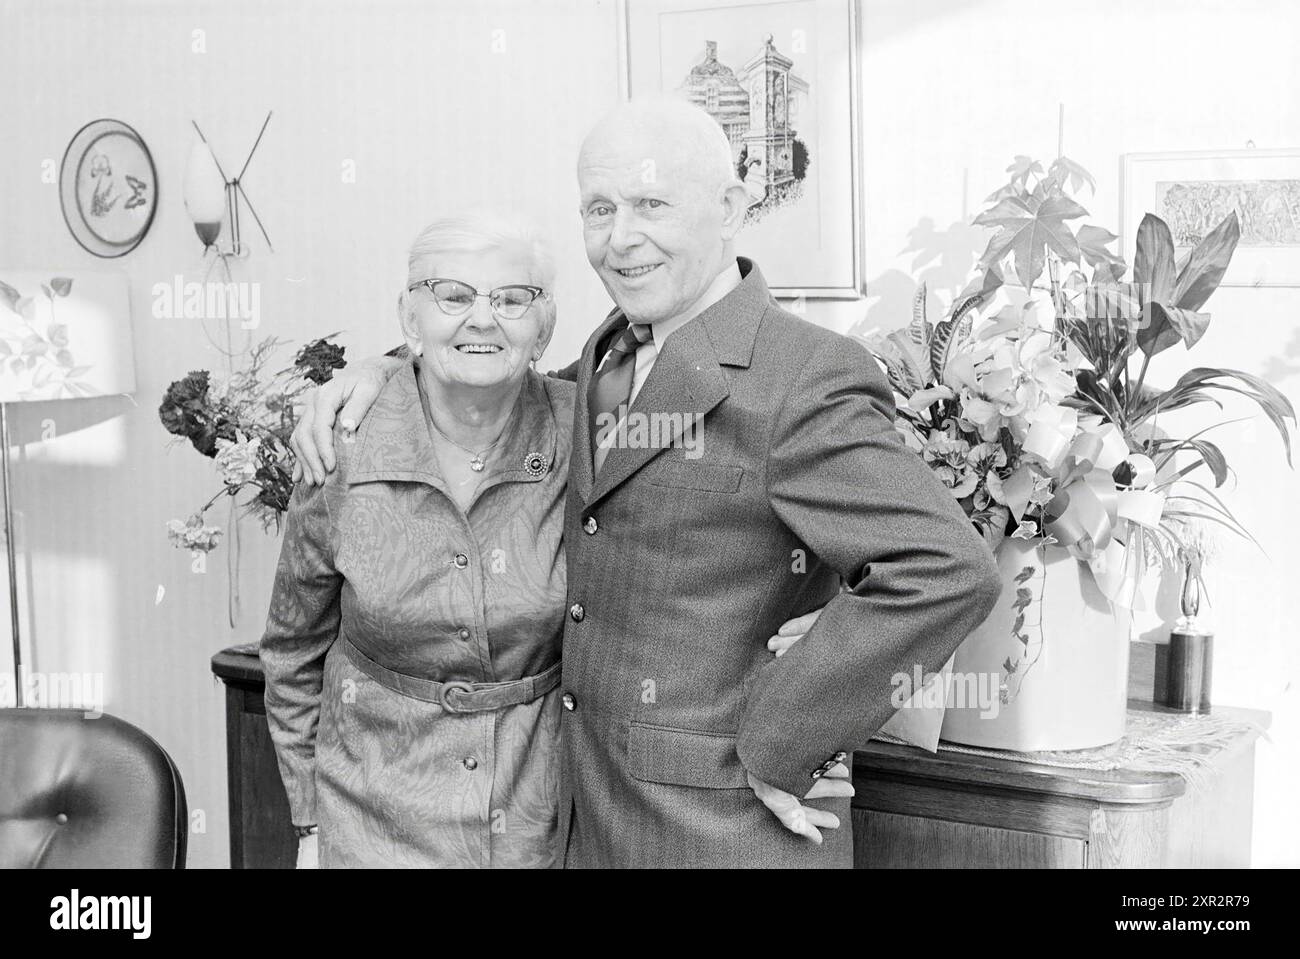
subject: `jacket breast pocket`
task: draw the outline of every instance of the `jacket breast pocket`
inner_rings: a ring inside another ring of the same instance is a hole
[[[650,782],[714,789],[746,788],[748,784],[745,771],[737,755],[734,735],[688,730],[634,722],[630,726],[628,744],[628,762],[630,775],[637,779]]]
[[[661,464],[650,476],[650,482],[656,486],[720,493],[734,493],[739,489],[743,471],[741,466],[701,464],[683,460],[670,460]]]

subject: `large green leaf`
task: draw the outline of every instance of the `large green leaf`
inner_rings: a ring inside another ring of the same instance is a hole
[[[1144,300],[1165,303],[1170,303],[1176,280],[1174,248],[1171,232],[1162,219],[1149,213],[1143,217],[1137,233],[1134,267],[1134,280],[1145,287]]]
[[[1239,240],[1240,228],[1237,213],[1233,211],[1187,255],[1169,301],[1178,307],[1189,310],[1199,310],[1221,282]]]
[[[929,343],[933,328],[927,317],[927,286],[926,282],[921,282],[913,298],[913,316],[908,328],[908,335],[918,354],[926,360],[925,364],[928,371],[928,361]]]
[[[990,294],[984,293],[976,293],[957,302],[951,316],[936,325],[931,336],[929,362],[936,381],[942,384],[949,360],[955,349],[969,337],[973,323],[972,311]]]
[[[1013,196],[1005,198],[973,220],[976,225],[1001,227],[999,232],[991,239],[980,264],[993,267],[1009,254],[1013,256],[1017,276],[1027,291],[1044,270],[1047,249],[1051,249],[1066,262],[1079,263],[1080,249],[1074,234],[1065,221],[1087,215],[1087,210],[1066,196],[1052,196],[1042,199],[1032,196],[1027,199]]]
[[[909,396],[927,386],[928,368],[920,350],[914,345],[909,334],[905,331],[895,330],[888,334],[887,339],[895,345],[897,356],[902,365],[905,386],[909,387],[903,392]]]
[[[1189,349],[1203,336],[1210,320],[1210,314],[1180,309],[1155,300],[1146,304],[1144,308],[1147,321],[1138,328],[1137,341],[1140,349],[1149,356],[1154,356],[1182,340]]]
[[[1134,422],[1139,422],[1157,410],[1176,409],[1190,404],[1189,395],[1215,390],[1238,393],[1254,401],[1275,426],[1283,442],[1288,465],[1291,461],[1290,433],[1286,421],[1296,424],[1296,413],[1289,399],[1273,386],[1257,376],[1236,369],[1199,367],[1188,371],[1168,390],[1143,403],[1141,409],[1135,411]],[[1218,380],[1238,381],[1239,385]]]

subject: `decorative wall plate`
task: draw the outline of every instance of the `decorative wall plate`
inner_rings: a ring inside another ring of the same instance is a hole
[[[143,140],[133,128],[118,120],[98,119],[81,128],[72,139],[63,158],[60,173],[60,197],[64,219],[77,242],[90,253],[103,258],[120,257],[134,249],[149,231],[157,205],[157,177],[151,155]]]

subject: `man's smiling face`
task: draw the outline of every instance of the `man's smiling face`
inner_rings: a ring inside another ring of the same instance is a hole
[[[716,174],[718,164],[700,160],[716,144],[699,142],[698,130],[664,129],[663,125],[616,122],[599,125],[584,144],[578,168],[582,216],[587,257],[616,304],[634,322],[651,323],[689,314],[728,261],[730,235],[725,198],[727,183]]]

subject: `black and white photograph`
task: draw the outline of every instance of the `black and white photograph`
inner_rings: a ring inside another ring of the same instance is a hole
[[[1088,8],[1012,0],[0,0],[0,432],[4,587],[0,593],[0,884],[0,911],[39,935],[163,939],[218,902],[254,904],[277,923],[312,922],[326,888],[274,879],[277,870],[337,871],[329,896],[386,895],[373,870],[846,870],[843,887],[880,899],[860,869],[933,885],[936,870],[1016,870],[955,899],[899,885],[899,916],[909,922],[949,908],[1111,940],[1141,932],[1234,937],[1260,928],[1269,872],[1300,867],[1300,612],[1300,477],[1295,469],[1300,349],[1300,9],[1286,0],[1099,0]],[[778,895],[822,902],[800,879]]]

